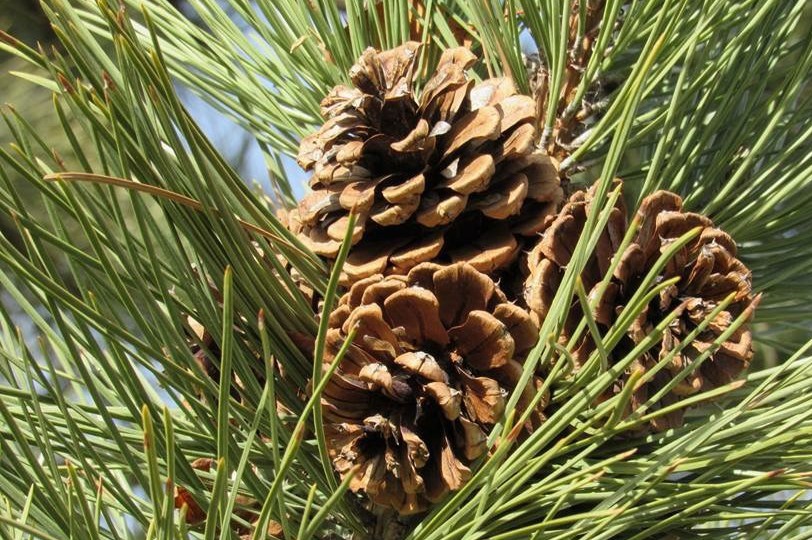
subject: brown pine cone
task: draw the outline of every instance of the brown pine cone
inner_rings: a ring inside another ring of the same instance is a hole
[[[357,329],[353,344],[325,388],[321,399],[329,452],[336,470],[343,477],[356,466],[360,468],[349,486],[355,492],[363,491],[374,504],[390,507],[402,514],[419,513],[451,491],[459,489],[471,476],[470,464],[486,452],[486,435],[503,413],[508,395],[518,382],[527,353],[537,342],[538,329],[527,312],[508,301],[492,279],[465,263],[443,266],[425,262],[413,268],[407,276],[372,276],[355,283],[330,316],[328,343],[329,363],[353,327]],[[536,377],[519,399],[519,412],[526,410],[542,382]],[[523,429],[529,431],[540,424],[547,399],[542,399]]]
[[[604,75],[593,75],[585,92],[576,100],[600,33],[613,31],[613,27],[603,28],[602,21],[605,9],[606,0],[571,0],[567,46],[567,59],[556,98],[552,93],[549,68],[538,52],[524,57],[530,89],[538,104],[536,108],[540,111],[555,110],[554,121],[549,131],[542,138],[541,142],[547,153],[566,167],[567,158],[583,143],[583,138],[590,126],[594,126],[603,115],[608,95],[616,85]]]
[[[375,274],[405,274],[420,262],[468,262],[482,272],[493,272],[515,260],[524,240],[539,233],[547,217],[554,213],[563,197],[556,162],[536,149],[536,103],[530,96],[518,95],[510,79],[493,78],[476,85],[464,73],[477,58],[465,47],[445,50],[434,74],[424,83],[418,96],[413,83],[420,44],[409,42],[395,49],[382,52],[367,48],[349,74],[355,88],[336,86],[322,102],[322,114],[327,120],[318,132],[302,140],[297,161],[306,170],[314,172],[310,180],[311,191],[289,217],[289,225],[317,255],[335,259],[347,229],[350,209],[359,214],[352,236],[353,248],[344,267],[347,284]]]
[[[601,330],[607,330],[639,287],[641,282],[663,252],[681,236],[696,227],[702,227],[701,233],[675,254],[656,279],[658,283],[676,277],[680,280],[656,296],[637,318],[616,350],[622,356],[643,340],[675,308],[680,314],[665,330],[659,349],[652,349],[636,360],[624,376],[622,382],[633,372],[650,370],[693,330],[731,293],[736,293],[733,302],[701,333],[650,380],[634,389],[630,405],[634,411],[710,347],[714,340],[726,330],[735,318],[745,312],[750,319],[756,303],[752,294],[750,271],[736,257],[736,245],[729,235],[713,225],[710,219],[702,215],[682,211],[682,198],[670,192],[659,191],[645,198],[637,214],[640,226],[630,245],[622,254],[605,293],[596,306],[593,314]],[[564,270],[581,235],[595,191],[595,186],[587,192],[579,191],[574,194],[528,256],[529,275],[525,283],[524,297],[530,310],[540,319],[544,318],[559,287]],[[655,410],[677,402],[683,397],[730,383],[748,366],[753,356],[751,331],[745,323],[718,349],[651,408]],[[590,298],[597,296],[597,286],[607,272],[627,229],[625,210],[618,205],[614,210],[581,276]],[[571,349],[577,367],[581,366],[596,348],[587,331]],[[580,304],[574,297],[572,308],[560,338],[567,345],[582,317]],[[651,427],[657,431],[682,425],[682,409],[651,420]]]

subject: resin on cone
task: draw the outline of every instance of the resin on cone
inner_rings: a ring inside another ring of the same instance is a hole
[[[349,73],[353,86],[336,86],[321,103],[325,124],[301,143],[297,162],[312,174],[309,193],[289,216],[289,225],[317,255],[335,259],[348,227],[350,210],[359,215],[351,235],[352,249],[343,270],[345,284],[376,274],[405,274],[420,262],[467,262],[480,271],[491,273],[515,261],[526,239],[534,237],[558,207],[563,197],[556,162],[536,148],[536,104],[533,98],[518,94],[509,78],[492,78],[477,84],[465,74],[477,59],[467,48],[445,50],[434,73],[421,83],[419,94],[415,82],[420,45],[412,41],[383,53],[368,48]]]
[[[752,294],[750,271],[736,257],[736,243],[706,216],[683,211],[681,197],[669,192],[659,191],[644,199],[638,212],[639,227],[628,246],[622,253],[617,253],[627,230],[626,213],[620,204],[616,205],[581,276],[590,300],[598,299],[592,313],[601,331],[610,328],[664,251],[683,235],[696,228],[701,231],[670,258],[656,277],[656,283],[679,278],[655,296],[635,319],[614,353],[623,356],[645,339],[666,316],[676,310],[678,316],[668,325],[659,344],[634,361],[621,380],[622,385],[634,371],[644,373],[651,370],[710,315],[726,297],[733,294],[733,301],[647,382],[637,384],[632,393],[630,407],[633,412],[685,370],[689,373],[655,403],[648,405],[648,413],[679,402],[683,397],[731,383],[747,368],[753,356],[751,331],[748,324],[757,301]],[[549,310],[576,245],[582,234],[595,191],[594,186],[591,190],[575,192],[528,256],[524,296],[528,308],[542,321]],[[578,300],[574,299],[560,339],[570,349],[577,368],[581,367],[595,350],[595,344],[587,330],[571,344],[583,314]],[[743,313],[747,320],[699,365],[694,365],[700,355],[712,347],[713,342]],[[683,409],[677,409],[650,421],[652,429],[661,430],[682,425]],[[620,258],[603,294],[599,297],[599,286],[616,255]]]
[[[446,266],[423,262],[404,276],[369,276],[353,285],[330,316],[327,346],[329,366],[351,329],[357,329],[352,345],[324,389],[321,399],[329,452],[336,470],[342,477],[357,467],[349,488],[366,494],[373,503],[407,514],[417,513],[465,484],[471,476],[470,464],[487,452],[486,435],[504,412],[508,394],[515,388],[523,369],[523,361],[538,339],[538,328],[528,312],[509,302],[492,279],[465,262]],[[543,384],[536,376],[520,395],[517,413],[525,412]],[[541,423],[547,399],[541,399],[522,428],[526,434]]]

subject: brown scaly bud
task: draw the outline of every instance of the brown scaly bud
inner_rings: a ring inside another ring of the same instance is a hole
[[[190,341],[190,349],[195,361],[204,373],[211,379],[216,382],[220,379],[219,363],[220,351],[219,347],[212,336],[205,327],[192,317],[188,315],[187,322],[196,339]]]
[[[538,328],[528,312],[509,302],[492,279],[465,262],[446,266],[423,262],[404,276],[372,276],[353,284],[330,316],[327,346],[328,366],[352,329],[356,330],[354,341],[326,386],[321,398],[329,452],[336,470],[342,477],[357,467],[350,489],[365,493],[374,504],[392,508],[402,515],[420,512],[450,492],[459,489],[471,476],[470,464],[487,451],[486,435],[503,414],[508,395],[521,377],[523,362],[538,338]],[[542,382],[535,377],[519,397],[518,412],[526,411]],[[523,428],[527,433],[543,422],[543,410],[548,399],[541,399]]]
[[[185,505],[187,509],[185,516],[185,523],[192,525],[196,525],[205,522],[207,514],[203,508],[197,503],[188,490],[185,487],[179,486],[175,488],[174,497],[174,508],[180,509]],[[207,472],[211,469],[213,461],[211,458],[199,458],[190,464],[192,469],[205,471]]]
[[[556,162],[536,148],[536,104],[533,98],[519,94],[508,78],[493,78],[476,85],[465,73],[477,59],[467,48],[445,50],[434,73],[415,90],[415,73],[420,44],[409,42],[394,49],[381,52],[368,48],[349,73],[354,87],[336,86],[322,102],[325,125],[301,142],[297,161],[304,169],[313,172],[310,182],[311,192],[289,216],[289,225],[316,254],[335,259],[348,227],[350,210],[359,214],[351,238],[353,247],[344,268],[346,284],[376,274],[405,274],[421,262],[468,262],[481,272],[493,272],[515,261],[526,239],[536,236],[563,199]]]
[[[676,282],[660,292],[634,320],[617,350],[624,354],[645,339],[666,316],[676,310],[678,316],[666,328],[660,344],[635,360],[620,382],[626,381],[631,373],[649,371],[696,328],[727,297],[733,293],[733,301],[710,322],[709,326],[687,345],[649,381],[636,387],[632,393],[630,407],[635,410],[697,359],[742,313],[749,319],[697,368],[692,371],[649,410],[655,410],[676,403],[683,397],[731,383],[748,366],[753,356],[751,331],[748,324],[758,299],[753,297],[750,271],[737,259],[735,242],[706,216],[683,211],[681,198],[674,193],[659,191],[644,199],[637,213],[639,227],[630,244],[621,254],[618,250],[627,229],[626,212],[620,205],[615,207],[581,276],[590,299],[597,297],[599,283],[609,270],[613,257],[620,257],[606,290],[595,306],[593,315],[601,330],[610,328],[663,252],[684,234],[699,226],[701,232],[671,258],[656,278],[658,283],[677,278]],[[525,282],[524,296],[530,310],[541,320],[546,316],[585,224],[595,192],[595,187],[575,193],[529,254],[527,264],[530,273]],[[573,298],[573,306],[562,332],[561,340],[570,347],[577,367],[581,366],[596,348],[588,332],[571,345],[571,337],[582,316],[580,304]],[[652,419],[651,428],[663,430],[682,424],[682,409]]]
[[[234,515],[250,525],[246,525],[235,520],[231,523],[233,532],[240,535],[240,540],[247,540],[253,537],[254,529],[259,518],[261,507],[260,503],[248,497],[240,495],[236,499],[236,505]],[[179,509],[186,505],[185,523],[192,526],[203,526],[207,519],[207,513],[194,499],[189,491],[184,486],[177,486],[174,492],[174,508]],[[191,469],[208,472],[217,465],[213,458],[199,458],[190,463]],[[267,532],[268,537],[284,539],[284,534],[281,526],[276,520],[269,520]]]

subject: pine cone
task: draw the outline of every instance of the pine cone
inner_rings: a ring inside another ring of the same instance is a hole
[[[670,260],[657,278],[658,283],[678,276],[679,281],[659,294],[635,320],[616,352],[624,355],[643,340],[675,308],[680,314],[665,330],[659,350],[650,350],[634,362],[622,381],[632,372],[650,370],[717,307],[729,294],[736,293],[733,302],[702,332],[649,381],[635,388],[631,402],[632,410],[636,409],[709,348],[715,339],[727,329],[735,318],[745,312],[750,319],[756,303],[752,295],[750,271],[736,257],[736,245],[729,235],[713,225],[710,219],[702,215],[682,211],[682,198],[670,192],[659,191],[645,198],[638,212],[640,226],[630,245],[622,254],[605,293],[596,306],[593,314],[602,331],[609,328],[664,250],[681,236],[696,227],[702,227],[701,233],[684,247]],[[595,191],[595,186],[587,192],[579,191],[574,194],[528,256],[529,276],[526,281],[524,294],[528,307],[540,319],[544,318],[559,287],[564,271],[583,229]],[[654,410],[677,402],[683,397],[730,383],[749,365],[753,354],[751,331],[746,323],[654,406]],[[597,295],[597,286],[608,270],[627,229],[625,211],[619,204],[613,211],[596,247],[581,276],[585,287],[591,298]],[[592,338],[586,334],[571,349],[577,366],[582,365],[596,348]],[[576,299],[562,333],[562,342],[568,344],[582,316],[580,305]],[[651,421],[651,427],[659,431],[682,424],[682,410],[676,410]]]
[[[433,76],[424,83],[418,97],[413,86],[419,43],[411,42],[384,52],[367,49],[349,73],[355,88],[336,86],[322,102],[322,114],[327,120],[320,130],[302,141],[297,162],[313,174],[310,180],[312,191],[289,217],[290,226],[316,254],[335,259],[347,229],[350,210],[355,209],[359,216],[352,234],[353,248],[344,267],[346,283],[376,274],[404,274],[419,263],[429,261],[466,261],[482,272],[492,272],[515,260],[524,239],[538,234],[548,216],[554,213],[563,197],[555,161],[536,149],[536,103],[528,96],[518,95],[510,79],[493,78],[476,85],[464,74],[477,58],[464,47],[445,51]]]
[[[353,467],[360,467],[350,486],[354,492],[364,491],[375,504],[390,507],[402,514],[418,513],[450,492],[460,488],[471,476],[470,464],[486,452],[486,434],[504,411],[507,395],[515,386],[522,372],[522,363],[538,339],[538,329],[527,312],[508,301],[491,279],[464,262],[445,267],[427,262],[414,267],[407,276],[372,276],[355,283],[330,316],[328,339],[329,363],[352,327],[358,329],[352,346],[324,390],[322,404],[330,454],[335,468],[343,478]],[[519,400],[519,412],[526,410],[542,382],[536,377]],[[529,431],[541,423],[546,399],[542,400],[522,429]]]
[[[606,75],[591,76],[586,92],[579,96],[579,90],[591,59],[600,32],[613,32],[612,28],[601,27],[606,0],[571,0],[567,47],[567,60],[557,97],[551,95],[550,73],[540,55],[535,53],[524,57],[531,91],[538,103],[538,110],[547,111],[551,108],[555,109],[555,118],[551,131],[544,135],[542,143],[548,155],[563,163],[582,143],[582,138],[590,127],[596,123],[603,114],[607,98],[616,84],[609,81]]]

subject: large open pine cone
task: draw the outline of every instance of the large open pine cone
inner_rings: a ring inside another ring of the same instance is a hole
[[[522,372],[522,363],[537,340],[538,329],[527,312],[508,301],[491,279],[464,262],[444,267],[433,263],[421,263],[404,276],[372,276],[355,283],[330,316],[328,339],[329,363],[353,327],[358,329],[352,346],[326,386],[321,399],[330,455],[337,471],[344,477],[355,466],[360,467],[350,486],[354,492],[364,491],[374,504],[390,507],[402,514],[419,512],[448,493],[461,487],[471,477],[470,464],[486,452],[486,434],[503,413],[507,394],[514,388]],[[519,412],[525,410],[541,385],[541,380],[537,378],[525,388],[519,401]],[[542,421],[542,410],[547,401],[543,398],[523,428],[530,431]]]
[[[644,199],[638,213],[640,226],[628,248],[621,254],[616,253],[627,229],[625,211],[619,206],[614,209],[597,245],[582,274],[584,286],[592,299],[597,293],[597,285],[609,269],[612,258],[619,254],[620,259],[605,293],[595,308],[594,316],[602,331],[609,328],[664,250],[684,234],[699,226],[702,232],[676,253],[658,276],[658,283],[678,276],[679,281],[656,296],[633,323],[618,351],[624,354],[641,341],[675,308],[681,314],[666,328],[659,348],[652,349],[635,361],[627,373],[650,370],[693,330],[731,293],[736,293],[733,302],[723,311],[663,369],[647,382],[634,389],[630,405],[633,411],[675,378],[677,374],[695,361],[730,325],[734,319],[745,311],[750,318],[755,305],[752,293],[750,272],[736,257],[736,245],[730,236],[715,226],[707,216],[683,211],[680,197],[670,192],[658,191]],[[529,308],[539,319],[545,316],[558,289],[566,266],[581,235],[595,191],[594,187],[587,192],[579,191],[574,194],[528,256],[529,276],[525,283],[524,296]],[[654,406],[654,410],[677,402],[683,397],[730,383],[748,366],[753,355],[751,333],[747,323],[740,327],[696,369],[681,381]],[[576,365],[582,365],[596,348],[587,331],[571,348]],[[682,424],[682,410],[677,410],[652,420],[651,427],[658,431]],[[564,326],[562,339],[567,344],[582,316],[580,305],[575,297],[570,315]]]
[[[426,80],[418,97],[413,86],[419,43],[413,41],[383,53],[368,48],[349,73],[355,88],[336,86],[322,102],[322,113],[327,120],[320,130],[302,141],[297,162],[313,174],[310,180],[312,191],[290,215],[290,226],[316,254],[334,259],[347,231],[350,210],[355,209],[359,216],[352,234],[353,248],[344,267],[346,283],[376,274],[404,274],[422,261],[468,262],[480,271],[491,272],[512,262],[519,253],[523,238],[534,237],[563,199],[556,162],[536,149],[536,103],[528,96],[518,95],[510,79],[493,78],[476,85],[464,74],[477,58],[466,48],[446,49],[433,76]]]

